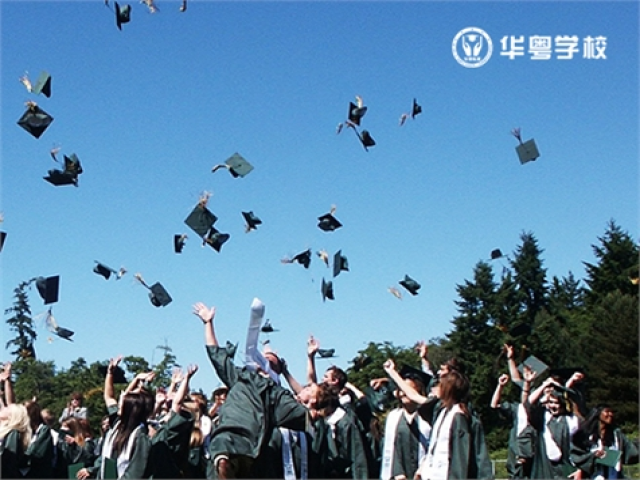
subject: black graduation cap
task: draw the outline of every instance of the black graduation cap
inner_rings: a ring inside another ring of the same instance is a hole
[[[53,316],[52,312],[52,308],[49,308],[46,319],[47,328],[53,333],[61,338],[70,341],[74,341],[70,338],[74,335],[74,332],[68,329],[59,326]]]
[[[51,95],[51,77],[49,73],[45,71],[42,71],[36,83],[32,89],[32,93],[37,94],[41,93],[45,96],[49,98]]]
[[[539,152],[535,141],[531,139],[525,142],[522,141],[521,132],[521,128],[514,128],[511,133],[519,140],[519,144],[516,149],[521,165],[531,161],[535,161],[539,156]]]
[[[262,221],[252,212],[254,211],[250,211],[248,212],[242,212],[242,214],[246,223],[245,231],[248,233],[250,231],[257,228],[258,225],[262,224]]]
[[[432,378],[432,376],[421,370],[411,366],[407,365],[403,365],[399,372],[400,376],[404,379],[408,379],[416,381],[421,383],[424,386],[425,392],[428,387]]]
[[[341,249],[334,255],[333,264],[333,277],[336,277],[342,271],[349,271],[348,262],[347,258],[341,254]]]
[[[78,175],[83,172],[80,162],[76,154],[72,154],[71,156],[64,156],[64,161],[65,163],[64,170],[53,169],[48,171],[48,176],[43,178],[47,181],[55,186],[70,185],[78,186]]]
[[[370,134],[368,130],[362,130],[362,132],[358,133],[358,136],[362,144],[366,151],[368,151],[368,147],[371,147],[376,145],[376,143]]]
[[[27,109],[20,118],[17,123],[24,129],[36,138],[39,138],[53,121],[53,117],[48,114],[33,102],[27,102]]]
[[[187,240],[187,235],[185,234],[175,234],[174,237],[174,249],[175,253],[181,253],[185,244],[186,238]]]
[[[491,256],[491,260],[495,260],[503,257],[504,256],[501,251],[500,249],[494,249],[493,251],[492,249],[490,256]]]
[[[305,269],[308,269],[310,265],[311,259],[311,249],[309,249],[296,255],[290,260],[288,261],[284,261],[283,259],[283,262],[288,263],[298,263],[304,266]]]
[[[197,233],[199,237],[204,238],[212,228],[217,219],[217,217],[200,201],[194,208],[187,218],[184,221],[193,231]]]
[[[114,269],[100,262],[95,261],[96,264],[93,270],[95,273],[102,276],[107,280],[110,278],[111,274],[113,274],[116,276],[116,280],[119,280],[126,272],[126,268],[121,268],[117,271]]]
[[[239,177],[243,177],[250,173],[254,168],[246,159],[236,152],[230,157],[226,160],[224,164],[217,165],[212,168],[212,172],[216,172],[219,168],[226,168],[231,174],[235,178]]]
[[[73,341],[70,337],[74,335],[74,332],[65,328],[61,327],[59,327],[52,332],[61,338],[62,338],[69,341]]]
[[[318,227],[322,230],[326,232],[331,232],[343,226],[333,215],[335,209],[332,208],[331,212],[324,215],[318,217]]]
[[[220,252],[222,245],[228,241],[231,235],[228,234],[219,232],[219,231],[212,227],[209,232],[209,233],[205,239],[205,243],[209,245],[218,252]]]
[[[333,285],[331,281],[326,282],[323,277],[321,288],[321,290],[323,301],[327,299],[331,300],[335,300],[334,299]]]
[[[333,349],[318,349],[317,351],[318,355],[322,358],[334,358],[336,357],[335,353],[335,349],[331,348]]]
[[[418,104],[416,99],[414,97],[413,102],[412,111],[411,115],[412,119],[419,114],[422,113],[422,107]]]
[[[267,319],[264,324],[261,328],[261,332],[266,333],[272,333],[278,331],[273,328],[269,319]]]
[[[171,297],[164,287],[158,282],[150,287],[149,297],[152,304],[157,307],[163,306],[163,307],[171,303],[172,299]]]
[[[116,1],[115,6],[116,22],[117,26],[121,31],[121,25],[130,21],[131,6],[127,4],[121,7]]]
[[[412,294],[414,296],[418,294],[418,291],[421,287],[421,285],[416,281],[407,275],[405,275],[404,280],[400,281],[399,284]]]
[[[5,241],[7,234],[6,232],[2,231],[0,231],[0,251],[1,253],[5,242]]]
[[[45,304],[55,303],[58,301],[59,291],[59,276],[53,276],[51,277],[37,277],[35,281],[36,287]]]
[[[128,382],[125,376],[125,371],[119,366],[115,366],[112,370],[112,376],[114,384],[124,384],[128,383]],[[104,377],[106,377],[108,369],[108,365],[99,365],[98,368],[98,372]]]
[[[354,124],[359,126],[362,118],[366,113],[367,107],[362,105],[362,101],[357,96],[358,100],[358,104],[357,105],[352,102],[349,102],[348,120]]]

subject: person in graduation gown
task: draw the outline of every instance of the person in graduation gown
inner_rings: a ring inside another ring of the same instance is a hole
[[[298,393],[298,400],[287,390],[279,385],[260,369],[242,368],[235,366],[228,350],[218,344],[213,325],[215,307],[209,308],[201,302],[194,305],[194,314],[200,318],[204,324],[206,349],[211,362],[219,378],[229,389],[227,399],[219,411],[218,423],[212,433],[209,447],[211,462],[207,474],[208,478],[246,478],[250,476],[253,464],[265,443],[270,437],[273,428],[284,427],[296,430],[311,430],[311,425],[314,420],[323,416],[327,405],[331,398],[331,392],[316,385],[305,387],[311,394],[302,397]],[[251,309],[263,308],[262,304],[255,299]]]
[[[30,444],[26,451],[29,464],[29,469],[25,476],[28,478],[52,478],[54,473],[54,443],[50,427],[43,422],[40,405],[34,400],[30,400],[24,403],[30,418],[31,427],[33,434]]]
[[[533,391],[524,405],[531,425],[535,431],[535,440],[536,446],[532,465],[531,478],[541,479],[568,478],[581,479],[581,470],[573,465],[571,460],[572,438],[579,428],[579,418],[568,410],[564,395],[565,388],[549,376],[537,389]],[[545,405],[540,405],[538,401],[544,391],[546,400]]]
[[[598,479],[619,479],[626,478],[623,469],[623,465],[637,464],[639,460],[639,453],[637,448],[623,433],[615,423],[614,411],[609,405],[601,404],[593,409],[580,425],[579,429],[574,436],[574,449],[572,453],[572,460],[583,472],[583,478]]]
[[[151,444],[146,423],[153,411],[154,400],[149,391],[144,388],[144,383],[153,378],[153,373],[138,374],[121,395],[119,402],[115,398],[113,379],[113,373],[122,357],[118,357],[110,360],[107,370],[104,387],[104,400],[109,414],[110,426],[109,430],[105,433],[100,456],[96,460],[93,466],[84,468],[78,471],[77,476],[78,480],[83,480],[87,478],[108,478],[112,465],[115,470],[115,477],[120,478],[144,478],[147,474],[149,452]]]
[[[440,398],[426,397],[419,394],[404,381],[396,370],[393,360],[387,360],[383,367],[392,380],[414,401],[420,404],[418,411],[422,417],[433,421],[428,451],[420,465],[415,478],[425,480],[484,479],[493,479],[493,474],[482,425],[478,418],[470,413],[468,406],[470,391],[469,379],[459,370],[452,369],[446,373],[441,373],[437,390]]]
[[[386,418],[383,450],[382,467],[380,473],[380,480],[402,480],[406,479],[412,480],[417,472],[420,463],[426,454],[428,447],[431,430],[431,425],[418,414],[419,404],[410,399],[401,389],[396,389],[395,394],[399,401],[401,406],[390,411]],[[421,395],[426,395],[426,389],[430,381],[430,376],[420,370],[412,369],[401,373],[402,379]]]
[[[24,475],[22,473],[28,465],[27,458],[25,453],[30,443],[32,435],[29,416],[26,407],[23,405],[14,403],[6,406],[0,409],[0,475],[4,478],[20,478]]]

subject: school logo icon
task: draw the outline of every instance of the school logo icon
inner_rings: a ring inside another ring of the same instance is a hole
[[[454,57],[459,64],[467,68],[478,68],[485,64],[491,57],[493,50],[493,46],[490,36],[483,30],[476,27],[468,27],[457,33],[452,42],[452,52]]]

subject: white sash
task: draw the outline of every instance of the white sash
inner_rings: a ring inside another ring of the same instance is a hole
[[[284,477],[285,480],[296,480],[296,475],[291,445],[291,439],[290,435],[297,435],[298,441],[300,442],[301,458],[301,467],[300,478],[304,480],[308,479],[308,455],[306,437],[304,432],[300,432],[292,431],[281,426],[280,430],[282,437],[282,453]]]
[[[132,431],[128,439],[126,448],[120,453],[116,461],[117,467],[118,478],[123,476],[130,462],[130,458],[137,434],[137,431],[141,429],[142,425],[140,425]],[[111,430],[109,430],[105,436],[105,439],[103,444],[102,455],[103,460],[101,464],[100,478],[104,478],[105,463],[104,459],[110,457],[113,444],[120,421],[118,421]]]
[[[346,412],[343,408],[337,408],[334,412],[326,421],[329,426],[331,430],[332,438],[335,439],[336,435],[335,431],[336,429],[336,425],[340,419],[341,419],[345,416]]]
[[[251,312],[245,347],[245,365],[250,368],[258,367],[269,374],[270,378],[279,384],[279,379],[277,374],[271,370],[268,360],[262,354],[258,348],[258,341],[265,310],[265,305],[258,298],[254,298],[251,307]]]
[[[395,433],[397,429],[397,426],[402,415],[402,409],[397,408],[389,412],[386,419],[383,446],[382,465],[380,475],[380,480],[388,480],[391,478],[392,466],[395,443]]]
[[[548,411],[545,414],[545,420],[543,430],[543,437],[545,441],[546,453],[549,460],[556,462],[560,460],[562,456],[562,453],[559,447],[554,440],[552,434],[549,424],[552,421],[553,417]]]
[[[432,430],[436,435],[430,443],[429,452],[423,460],[418,470],[422,479],[429,480],[445,480],[448,478],[450,455],[450,446],[451,428],[453,420],[456,414],[463,412],[457,403],[450,410],[442,409],[437,418]]]
[[[516,418],[517,426],[517,435],[520,436],[529,424],[528,416],[525,408],[523,404],[519,403],[517,407],[517,414]]]

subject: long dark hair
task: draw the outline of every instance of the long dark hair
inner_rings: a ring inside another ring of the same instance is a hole
[[[147,419],[149,414],[148,407],[148,399],[149,393],[142,391],[138,392],[129,393],[123,396],[120,416],[120,420],[117,426],[114,440],[112,446],[112,453],[117,457],[125,448],[130,436],[138,426],[144,423]]]
[[[608,409],[612,410],[610,405],[606,404],[600,404],[592,409],[590,412],[580,424],[579,428],[574,437],[573,442],[577,445],[583,448],[588,448],[595,443],[601,438],[600,417],[603,410]],[[604,429],[604,438],[602,438],[604,444],[609,445],[613,443],[614,438],[615,422],[610,425],[606,425]]]

